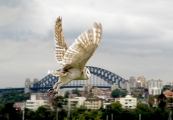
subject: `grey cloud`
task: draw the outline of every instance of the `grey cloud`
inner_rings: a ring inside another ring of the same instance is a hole
[[[159,0],[147,1],[129,0],[113,1],[76,1],[71,2],[67,1],[44,1],[46,2],[34,1],[27,2],[19,0],[15,1],[1,1],[0,8],[0,54],[0,64],[1,68],[0,79],[1,83],[0,87],[8,86],[23,86],[25,78],[36,78],[40,79],[45,76],[48,69],[59,69],[60,65],[55,62],[54,55],[54,46],[53,33],[55,21],[58,16],[63,16],[63,25],[64,35],[69,47],[79,35],[86,30],[92,28],[93,22],[98,22],[102,23],[103,29],[103,35],[102,40],[97,50],[94,55],[89,61],[87,65],[97,66],[111,71],[121,76],[126,79],[133,75],[136,77],[143,75],[148,79],[156,79],[160,78],[166,81],[170,81],[173,77],[172,75],[173,69],[172,70],[173,50],[173,36],[172,32],[173,28],[172,20],[173,16],[172,1],[163,1]],[[13,85],[9,85],[9,81],[15,81],[19,81]]]
[[[1,0],[0,3],[1,7],[3,5],[4,6],[11,7],[15,7],[20,5],[24,5],[26,2],[27,1],[19,0],[14,0],[16,1],[8,0]]]

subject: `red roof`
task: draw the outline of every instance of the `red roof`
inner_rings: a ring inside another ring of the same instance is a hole
[[[165,91],[164,94],[165,96],[170,97],[168,96],[173,96],[173,92],[169,91]]]

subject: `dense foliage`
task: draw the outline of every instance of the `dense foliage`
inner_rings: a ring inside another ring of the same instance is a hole
[[[164,120],[168,119],[169,115],[169,114],[171,110],[167,108],[162,109],[160,108],[152,108],[145,104],[138,104],[136,109],[131,110],[125,109],[124,110],[119,102],[115,102],[109,105],[108,105],[106,109],[100,108],[102,109],[97,110],[93,110],[87,109],[86,108],[82,106],[79,108],[74,108],[76,109],[70,111],[70,115],[68,119],[67,117],[68,111],[67,111],[63,109],[59,110],[58,115],[58,119],[61,120],[106,120],[139,120],[139,116],[141,113],[141,120],[154,120],[152,119]],[[57,116],[57,112],[50,109],[44,106],[40,106],[36,111],[28,110],[30,109],[25,109],[25,120],[55,120]],[[14,108],[12,103],[7,103],[9,104],[1,105],[0,106],[0,120],[22,120],[22,111],[19,111]]]
[[[107,106],[105,109],[101,108],[99,110],[95,110],[87,109],[83,106],[79,107],[81,108],[76,108],[70,111],[66,110],[63,109],[62,105],[66,105],[67,104],[67,100],[60,96],[54,101],[54,108],[53,110],[46,106],[41,106],[35,111],[28,109],[25,108],[25,120],[56,120],[57,117],[60,120],[113,120],[139,120],[139,115],[141,115],[141,120],[154,120],[152,119],[164,120],[168,119],[171,110],[166,107],[168,101],[163,94],[162,94],[158,96],[158,100],[159,102],[158,107],[153,107],[152,105],[153,101],[153,97],[149,97],[150,104],[149,105],[143,104],[141,103],[137,105],[136,109],[131,109],[133,110],[127,109],[123,109],[121,104],[118,102],[114,102]],[[28,94],[20,93],[16,94],[16,92],[12,91],[14,92],[8,92],[1,95],[1,97],[0,102],[1,100],[0,109],[0,120],[22,120],[22,117],[23,111],[16,109],[13,106],[15,101],[16,102],[25,100],[29,98],[29,92]],[[169,99],[169,102],[172,103],[173,99]],[[77,93],[79,91],[75,90],[73,90]]]
[[[121,97],[125,97],[127,95],[127,91],[125,90],[116,89],[111,92],[111,96],[115,98]]]
[[[13,91],[9,91],[11,92],[6,92],[1,95],[0,96],[0,104],[14,103],[17,102],[25,101],[30,98],[30,93],[26,93]]]

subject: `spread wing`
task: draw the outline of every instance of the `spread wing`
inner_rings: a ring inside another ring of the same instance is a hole
[[[75,41],[69,48],[66,52],[62,60],[62,64],[65,66],[72,67],[76,67],[82,69],[93,54],[97,48],[100,42],[102,34],[102,28],[101,24],[94,23],[94,27],[91,29],[87,31],[86,31],[79,36],[78,37]]]
[[[61,63],[63,59],[63,57],[67,49],[67,47],[64,37],[62,27],[62,20],[59,16],[59,18],[57,18],[55,26],[55,32],[54,30],[55,34],[54,32],[55,42],[55,57],[57,62]]]

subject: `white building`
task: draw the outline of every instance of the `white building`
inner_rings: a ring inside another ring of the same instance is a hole
[[[132,109],[136,108],[137,104],[137,98],[133,98],[132,96],[128,95],[124,98],[120,98],[120,102],[122,106],[122,108],[128,109]]]
[[[73,98],[69,98],[68,101],[68,108],[73,109],[75,107],[79,107],[83,105],[84,105],[84,101],[87,99],[84,97],[77,97]]]
[[[163,83],[162,80],[158,79],[160,80],[156,80],[150,79],[152,80],[148,80],[148,86],[149,94],[153,95],[157,95],[161,94],[161,91],[163,87]]]
[[[27,100],[26,103],[26,108],[34,110],[38,109],[39,106],[47,105],[47,100],[39,99],[37,99],[37,95],[35,94],[31,94],[31,96],[30,100]]]
[[[89,98],[84,101],[84,106],[88,109],[101,109],[99,108],[103,107],[103,99],[99,98]]]

